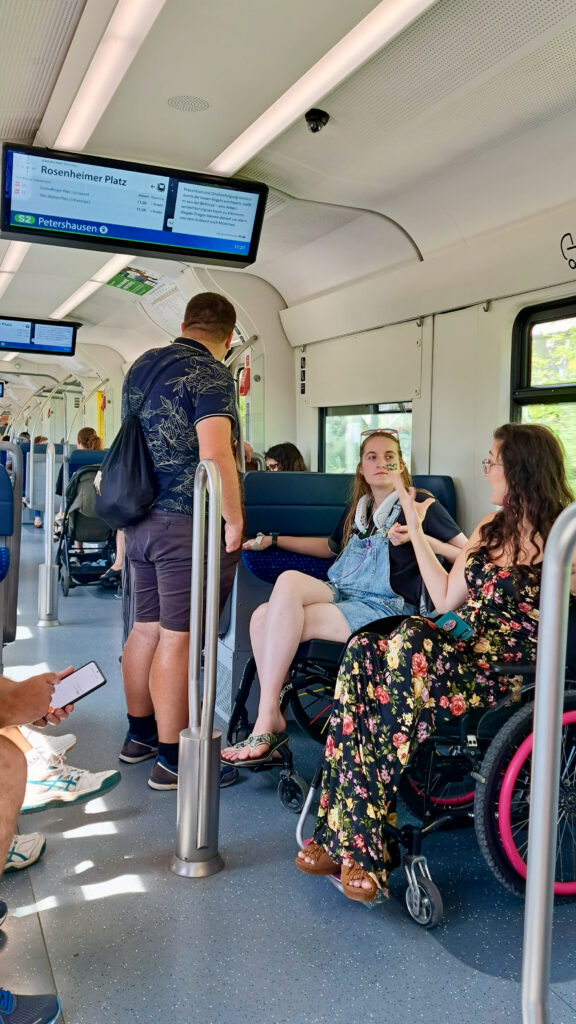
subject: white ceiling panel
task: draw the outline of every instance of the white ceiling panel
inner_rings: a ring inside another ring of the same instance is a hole
[[[131,66],[119,90],[93,134],[86,149],[90,152],[201,170],[240,133],[369,12],[377,6],[377,0],[293,0],[288,5],[264,0],[212,0],[205,2],[186,0],[168,0],[152,31]],[[184,97],[185,111],[168,104],[172,97]]]
[[[4,0],[0,5],[0,139],[32,144],[75,31],[86,4],[86,0]]]

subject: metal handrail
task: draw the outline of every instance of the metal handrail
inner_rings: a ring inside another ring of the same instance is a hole
[[[180,733],[177,841],[171,868],[175,873],[189,877],[204,877],[223,869],[224,863],[218,852],[219,778],[220,732],[214,732],[214,716],[216,692],[221,530],[221,479],[217,462],[203,459],[198,465],[194,481],[190,634],[188,673],[189,681],[189,728]],[[210,494],[208,526],[206,604],[204,638],[204,698],[201,704],[200,685],[202,642],[204,557],[205,543],[205,507],[207,487]]]
[[[522,1024],[550,1024],[549,990],[559,787],[564,680],[567,639],[571,562],[576,542],[576,502],[559,515],[548,537],[543,563],[536,676],[527,872],[522,979]]]
[[[85,412],[86,403],[91,399],[96,392],[102,389],[109,382],[109,378],[101,378],[99,382],[86,396],[81,399],[79,407],[72,419],[68,432],[65,436],[66,443],[69,443],[72,432],[75,423],[81,413]]]
[[[50,441],[46,446],[45,510],[44,519],[45,528],[44,545],[44,552],[45,562],[39,566],[38,599],[38,626],[51,626],[58,625],[58,567],[53,562],[54,487],[55,447]]]
[[[258,452],[253,451],[251,457],[251,461],[256,462],[259,468],[259,471],[264,471],[266,468],[264,455]]]
[[[34,454],[35,444],[34,440],[38,423],[42,419],[45,410],[56,393],[73,379],[69,374],[64,380],[58,382],[45,398],[37,413],[31,433],[30,448],[29,500],[32,505],[34,504],[34,487],[35,467]]]

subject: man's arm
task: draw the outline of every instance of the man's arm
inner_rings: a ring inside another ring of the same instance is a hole
[[[222,483],[222,514],[225,524],[226,551],[236,551],[241,545],[243,533],[243,514],[239,480],[232,447],[231,420],[226,416],[209,416],[197,422],[196,427],[198,437],[200,460],[210,459],[216,462],[220,471]]]

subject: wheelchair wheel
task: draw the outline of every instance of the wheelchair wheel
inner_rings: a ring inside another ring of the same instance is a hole
[[[443,903],[441,895],[435,884],[428,877],[421,875],[417,882],[419,892],[417,902],[411,886],[407,888],[405,896],[406,904],[409,914],[416,923],[426,928],[432,928],[439,924],[443,916]]]
[[[475,800],[475,828],[481,850],[490,868],[501,883],[514,893],[523,895],[525,890],[533,732],[533,702],[524,706],[495,737],[486,755],[481,770],[485,783],[477,784]],[[558,897],[576,897],[576,690],[565,693],[561,740],[561,767],[557,827],[557,848],[554,892]]]
[[[283,807],[293,813],[300,813],[304,805],[309,789],[308,782],[296,773],[288,774],[282,773],[277,790],[279,799]]]
[[[295,679],[289,694],[290,704],[296,720],[300,727],[314,740],[322,745],[326,742],[334,692],[334,681],[325,679],[321,676],[309,676],[299,687]]]
[[[430,782],[430,793],[428,797],[428,813],[430,818],[434,819],[447,814],[468,813],[472,811],[474,796],[475,783],[471,775],[472,765],[469,759],[458,750],[432,750],[432,743],[424,743],[416,750],[412,759],[401,775],[399,786],[399,793],[410,811],[420,820],[424,819],[426,803],[425,793],[430,755],[434,758]]]

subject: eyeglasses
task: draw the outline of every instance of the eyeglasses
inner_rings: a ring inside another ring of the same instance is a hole
[[[276,462],[274,463],[266,463],[266,471],[275,472],[279,471],[280,468],[278,463]]]
[[[488,475],[491,469],[495,466],[500,466],[504,465],[500,462],[493,462],[490,458],[486,458],[481,460],[481,464],[484,475]]]
[[[372,428],[361,432],[361,437],[365,437],[376,434],[394,435],[399,440],[399,431],[394,428],[380,427],[378,428]]]

